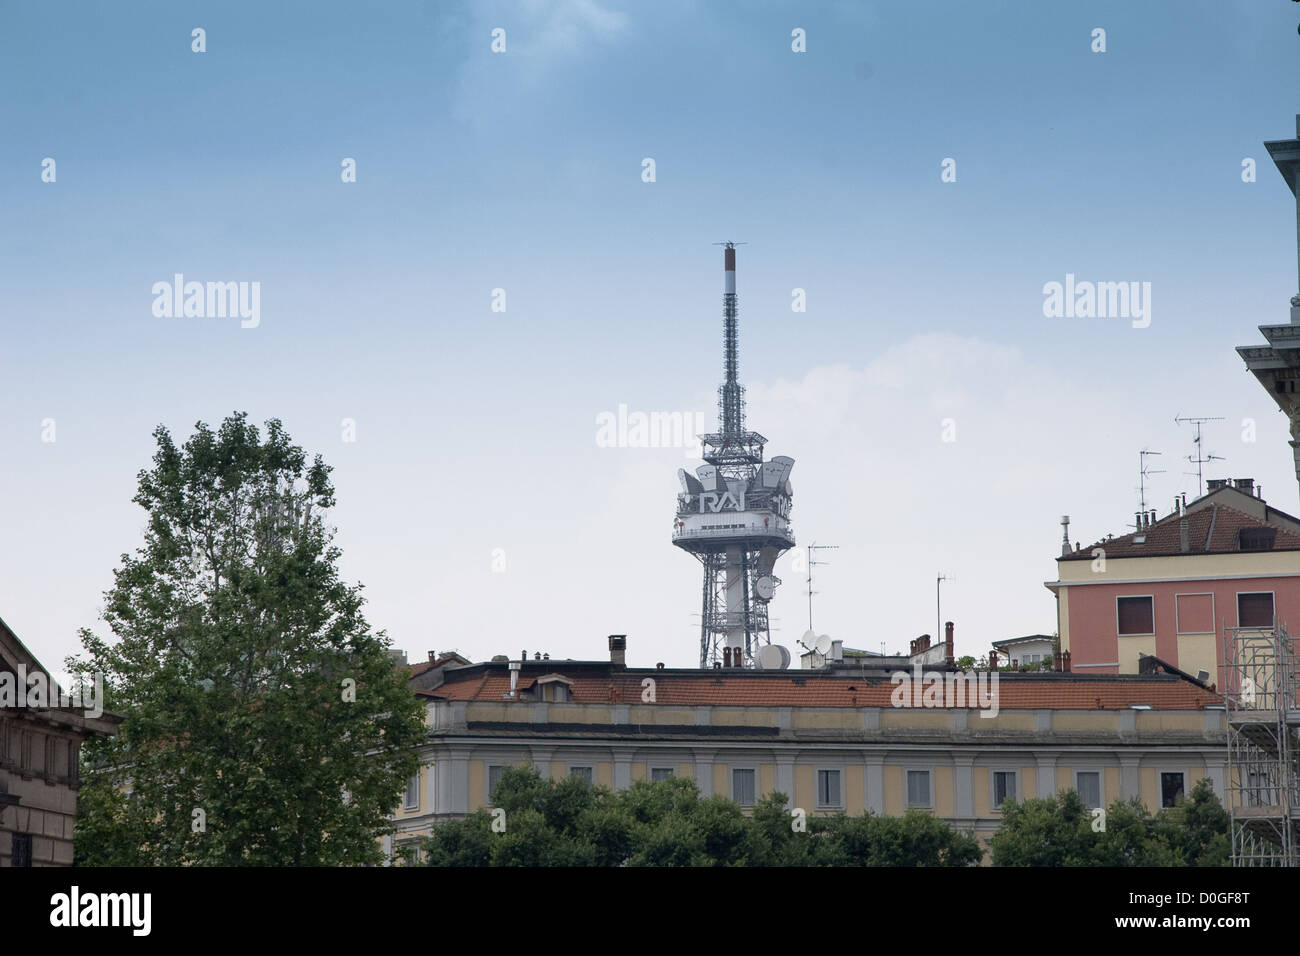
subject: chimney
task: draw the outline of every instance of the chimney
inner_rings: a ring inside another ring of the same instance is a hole
[[[1062,670],[1063,658],[1061,651],[1057,648],[1053,653],[1053,670],[1058,672]]]
[[[831,661],[842,661],[843,657],[843,640],[833,640],[831,648]]]
[[[989,653],[989,671],[998,671],[998,652],[994,650]]]
[[[945,656],[946,660],[950,665],[955,661],[954,641],[954,623],[950,621],[945,623],[945,631],[946,647]]]
[[[1190,550],[1190,542],[1189,519],[1185,516],[1180,519],[1179,525],[1180,543],[1180,551],[1187,554]]]
[[[610,661],[612,666],[618,668],[626,668],[626,662],[625,658],[626,652],[626,635],[622,634],[614,634],[608,636],[608,646],[610,654]]]
[[[1065,650],[1062,654],[1062,670],[1066,672],[1071,672],[1071,653],[1069,650]]]
[[[1069,526],[1070,520],[1068,514],[1061,518],[1061,523],[1063,530],[1063,536],[1061,548],[1061,556],[1068,556],[1071,552],[1068,535]]]
[[[518,679],[522,665],[522,661],[512,661],[508,664],[510,676],[510,689],[509,696],[514,699],[517,695],[517,689]]]
[[[724,655],[723,666],[729,669],[732,665],[732,655],[730,646],[726,646],[724,649]]]
[[[436,651],[432,650],[428,650],[428,662],[432,663],[436,662]]]

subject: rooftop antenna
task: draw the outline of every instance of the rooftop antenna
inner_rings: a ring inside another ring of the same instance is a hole
[[[954,580],[956,579],[941,573],[936,578],[936,618],[935,643],[940,643],[941,625],[942,618],[940,604],[940,584],[944,581]]]
[[[1145,484],[1147,477],[1153,474],[1165,473],[1164,470],[1152,470],[1146,467],[1145,460],[1147,456],[1161,455],[1161,452],[1144,449],[1140,451],[1140,507],[1143,512],[1146,512],[1145,491]]]
[[[812,574],[812,569],[815,564],[826,564],[830,562],[814,561],[813,551],[828,550],[837,550],[839,546],[832,546],[818,545],[814,543],[807,546],[807,588],[809,607],[809,631],[813,631],[812,616],[812,597],[816,592],[812,588],[813,579]]]
[[[1202,464],[1215,460],[1226,460],[1221,456],[1203,453],[1201,425],[1209,422],[1226,420],[1222,417],[1182,417],[1176,416],[1175,422],[1180,424],[1184,422],[1193,424],[1196,429],[1196,436],[1194,442],[1196,453],[1186,457],[1188,461],[1197,465],[1198,491],[1198,499],[1204,493]]]

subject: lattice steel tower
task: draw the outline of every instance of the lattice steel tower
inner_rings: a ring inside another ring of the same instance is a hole
[[[703,464],[693,476],[679,468],[682,491],[678,496],[672,543],[696,556],[703,565],[700,666],[705,668],[716,662],[729,666],[755,666],[760,646],[771,642],[767,606],[781,580],[772,573],[777,557],[796,543],[789,519],[793,493],[788,479],[795,460],[781,455],[764,462],[764,436],[746,429],[744,390],[738,380],[738,317],[735,274],[736,243],[725,241],[723,312],[724,381],[719,390],[719,431],[701,436]]]

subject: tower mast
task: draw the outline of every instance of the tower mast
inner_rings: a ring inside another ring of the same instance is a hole
[[[704,574],[701,619],[700,666],[755,666],[760,647],[770,641],[767,605],[780,581],[772,571],[779,555],[795,544],[789,520],[792,494],[788,478],[794,460],[783,456],[764,461],[765,436],[746,429],[744,391],[738,375],[738,306],[736,288],[736,246],[743,244],[729,241],[717,244],[724,246],[723,323],[723,381],[718,390],[719,431],[701,436],[703,464],[693,476],[679,469],[680,486],[672,543],[700,559]]]

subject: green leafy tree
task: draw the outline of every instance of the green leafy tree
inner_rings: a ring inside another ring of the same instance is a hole
[[[483,809],[462,820],[437,825],[425,848],[424,861],[433,866],[728,866],[969,865],[982,859],[982,851],[974,837],[957,832],[929,814],[914,811],[902,818],[829,816],[808,818],[806,827],[796,831],[783,794],[775,793],[760,799],[748,817],[735,802],[719,796],[702,798],[693,780],[677,778],[656,782],[637,781],[624,791],[611,791],[572,777],[559,781],[546,780],[529,767],[505,769],[494,791],[495,810],[504,811],[502,832],[492,831],[493,813]]]
[[[143,546],[122,558],[102,614],[114,640],[83,631],[84,656],[68,660],[72,672],[104,674],[108,707],[125,717],[116,737],[85,745],[85,776],[77,824],[77,855],[81,863],[142,865],[235,864],[324,865],[375,863],[383,859],[377,837],[390,830],[389,815],[419,763],[414,747],[424,733],[423,709],[393,665],[385,635],[373,633],[362,615],[362,590],[341,580],[336,567],[340,553],[324,520],[335,499],[327,465],[293,445],[278,421],[267,421],[265,438],[238,413],[214,432],[201,422],[182,448],[160,426],[152,468],[139,473],[137,501],[148,514]]]
[[[1003,803],[1003,824],[991,840],[992,862],[999,866],[1100,866],[1123,867],[1169,866],[1227,866],[1229,816],[1216,797],[1208,780],[1201,780],[1188,798],[1153,816],[1137,798],[1112,803],[1094,829],[1093,811],[1084,808],[1075,790],[1062,791],[1055,797]]]
[[[1176,866],[1228,866],[1230,861],[1231,845],[1229,836],[1230,816],[1219,800],[1208,779],[1202,778],[1193,788],[1189,796],[1161,813],[1156,821],[1156,835],[1168,846]]]
[[[994,866],[1086,866],[1095,864],[1096,839],[1092,829],[1092,816],[1074,790],[1060,792],[1056,797],[1030,799],[1020,802],[1013,799],[1001,803],[1002,824],[990,842],[991,859]]]

